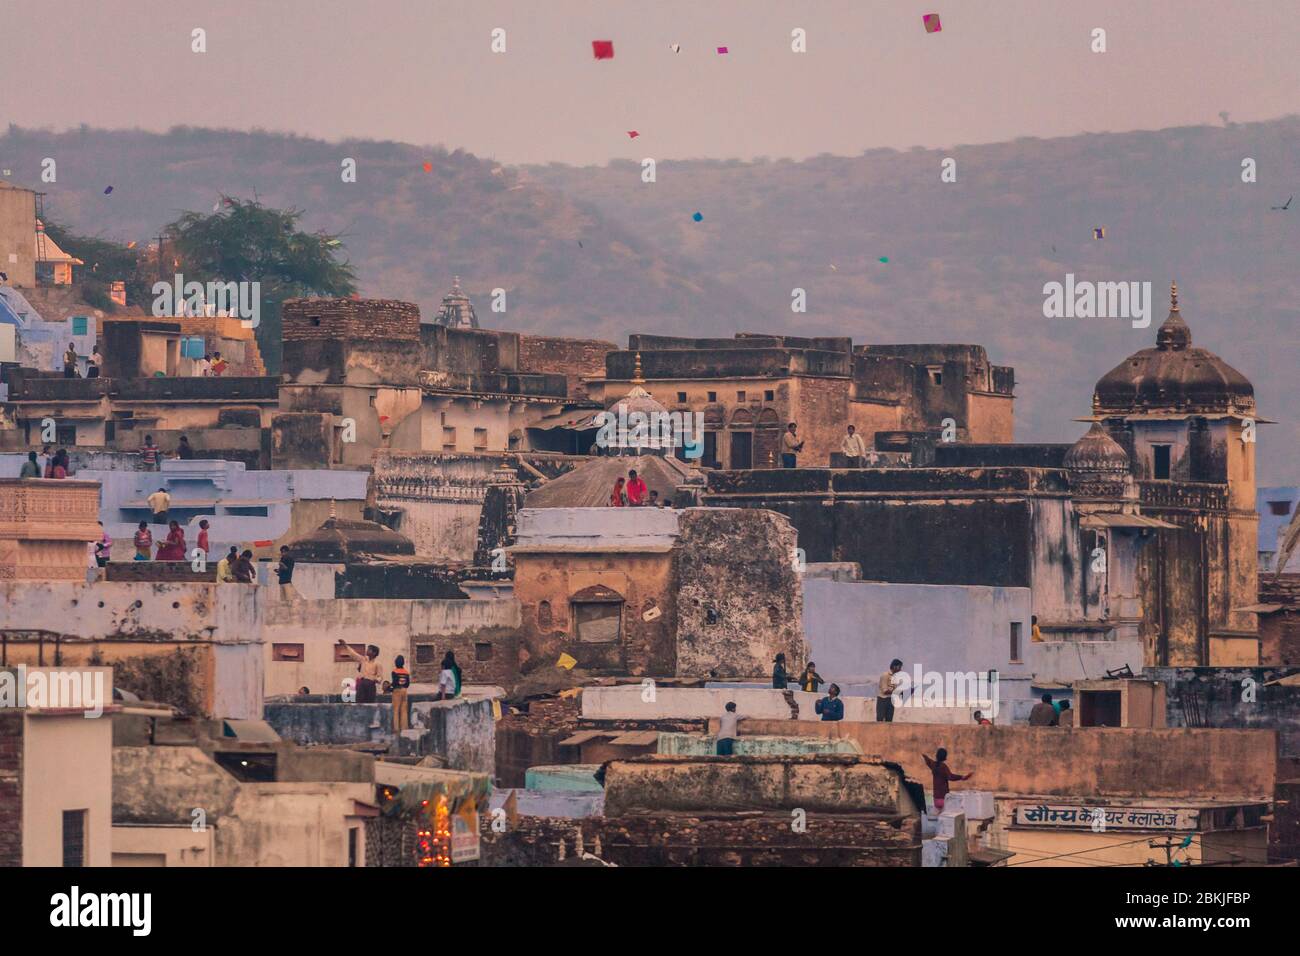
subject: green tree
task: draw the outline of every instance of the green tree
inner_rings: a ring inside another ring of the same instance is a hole
[[[344,259],[335,259],[341,253],[341,237],[321,232],[307,233],[297,228],[303,212],[268,208],[256,201],[243,201],[223,196],[219,209],[213,213],[188,212],[164,229],[171,236],[172,254],[187,282],[260,282],[261,320],[255,334],[268,374],[278,374],[281,362],[281,306],[286,299],[310,296],[346,296],[356,293],[354,268]]]
[[[78,235],[66,227],[54,222],[45,222],[45,233],[65,252],[84,261],[85,265],[74,267],[76,284],[82,299],[88,304],[110,313],[116,311],[116,306],[109,297],[109,287],[113,281],[125,281],[128,305],[139,305],[147,309],[151,298],[151,278],[136,249],[112,240]]]

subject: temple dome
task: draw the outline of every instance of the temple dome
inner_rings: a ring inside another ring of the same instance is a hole
[[[376,522],[364,520],[342,519],[331,516],[318,528],[288,544],[290,556],[303,563],[343,564],[376,557],[409,556],[415,553],[414,543],[408,538]]]
[[[1070,485],[1074,495],[1083,498],[1116,498],[1124,496],[1126,480],[1129,475],[1130,459],[1124,448],[1109,435],[1099,423],[1094,422],[1088,431],[1064,454],[1063,465],[1069,472]]]
[[[1248,379],[1212,352],[1192,346],[1192,333],[1179,310],[1176,282],[1171,289],[1171,312],[1157,332],[1156,346],[1136,352],[1100,379],[1094,389],[1093,410],[1098,415],[1122,415],[1143,411],[1170,411],[1188,414],[1221,413],[1255,414],[1253,387]]]
[[[452,289],[442,300],[440,310],[433,324],[456,328],[478,329],[479,325],[470,298],[460,289],[459,276],[455,276]]]
[[[1129,468],[1129,458],[1124,448],[1109,435],[1099,423],[1093,423],[1089,430],[1066,453],[1062,462],[1067,470],[1080,472],[1126,474]]]
[[[649,415],[653,413],[662,413],[667,411],[666,407],[655,399],[640,385],[635,385],[628,393],[610,404],[608,410],[617,414],[621,405],[626,408],[626,412],[629,416],[634,412],[641,412]]]

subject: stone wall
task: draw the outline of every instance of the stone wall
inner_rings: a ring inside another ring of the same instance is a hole
[[[1144,670],[1142,676],[1161,681],[1166,686],[1166,722],[1171,727],[1195,727],[1261,729],[1277,731],[1281,755],[1285,758],[1300,758],[1300,687],[1268,683],[1287,675],[1287,669],[1240,667],[1197,668],[1151,667]]]
[[[807,832],[794,833],[789,812],[780,811],[745,814],[652,814],[611,818],[592,817],[578,820],[522,816],[501,835],[492,831],[490,815],[483,815],[481,824],[482,866],[554,866],[563,851],[565,860],[577,856],[579,843],[585,853],[599,852],[602,859],[618,866],[696,866],[919,867],[921,863],[920,817],[886,819],[868,814],[809,814]]]
[[[587,398],[584,378],[603,378],[605,371],[605,355],[617,349],[617,344],[607,341],[520,334],[518,344],[519,369],[529,372],[561,374],[565,376],[568,394],[571,399],[580,400]]]
[[[902,787],[902,776],[897,766],[886,765],[855,755],[822,754],[801,756],[690,757],[658,756],[612,761],[605,765],[605,815],[615,817],[636,813],[795,809],[828,813],[872,812],[893,815],[908,815],[916,812]]]
[[[775,653],[784,652],[791,663],[807,660],[804,644],[802,582],[794,567],[795,531],[784,516],[765,510],[715,509],[688,509],[679,513],[680,534],[676,550],[676,672],[677,676],[754,677],[770,673]]]
[[[0,867],[16,867],[22,865],[23,817],[23,758],[25,713],[19,709],[0,709]]]

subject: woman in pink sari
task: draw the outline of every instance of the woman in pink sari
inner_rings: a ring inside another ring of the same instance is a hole
[[[177,521],[173,520],[169,522],[169,530],[165,542],[159,544],[157,555],[157,560],[164,561],[185,561],[185,540],[184,533]]]

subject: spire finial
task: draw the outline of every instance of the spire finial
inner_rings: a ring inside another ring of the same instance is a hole
[[[1178,296],[1176,280],[1171,283],[1171,312],[1179,312]]]
[[[633,382],[639,384],[643,384],[644,382],[641,359],[641,354],[639,350],[635,357],[635,366]]]
[[[453,292],[460,292],[460,281],[458,275],[454,275],[453,280]]]
[[[329,518],[332,520],[336,519],[336,505],[335,498],[331,497],[330,502],[330,507]]]

